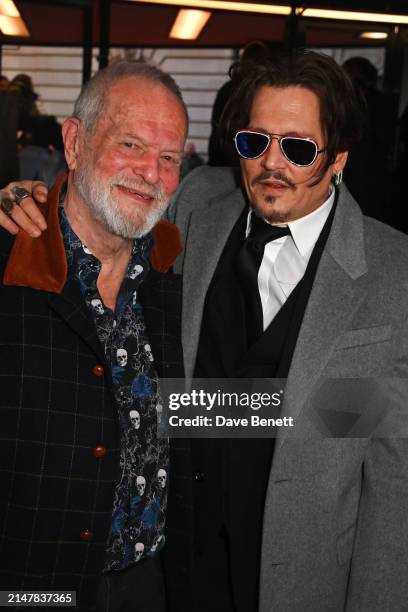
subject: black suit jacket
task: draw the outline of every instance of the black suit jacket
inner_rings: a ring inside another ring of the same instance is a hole
[[[113,484],[118,464],[118,436],[115,410],[110,385],[111,375],[93,323],[76,282],[69,276],[60,293],[23,287],[0,285],[0,589],[76,589],[79,609],[92,609],[99,572],[102,567],[112,508]],[[140,290],[140,298],[159,376],[182,377],[182,353],[180,339],[180,316],[181,276],[152,271]],[[12,241],[10,237],[0,234],[0,280],[3,276]],[[96,457],[95,448],[101,445],[108,450],[103,458]],[[92,541],[86,541],[80,537],[86,529],[93,533]],[[26,266],[38,269],[39,261],[27,261]]]

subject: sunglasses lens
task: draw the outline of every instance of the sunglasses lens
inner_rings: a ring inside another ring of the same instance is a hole
[[[317,148],[314,142],[302,139],[287,137],[282,139],[281,144],[282,149],[286,157],[293,163],[300,166],[306,166],[311,164],[315,159],[317,152]]]
[[[253,159],[259,157],[267,148],[269,144],[269,136],[262,134],[242,131],[236,135],[236,145],[239,155],[248,159]]]

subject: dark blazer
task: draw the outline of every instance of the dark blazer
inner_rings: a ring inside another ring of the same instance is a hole
[[[47,259],[22,258],[27,245],[21,246],[21,237],[13,252],[14,269],[7,268],[6,284],[0,284],[0,373],[1,383],[0,406],[0,589],[59,589],[76,590],[81,610],[92,608],[98,576],[103,565],[105,545],[110,524],[114,480],[118,466],[118,440],[115,408],[110,386],[111,374],[85,303],[75,281],[67,277],[60,292],[45,290],[47,283],[52,287],[55,277]],[[140,290],[140,298],[159,376],[182,376],[182,354],[180,340],[180,310],[181,276],[153,270]],[[0,274],[2,279],[13,242],[11,237],[0,234]],[[43,289],[15,285],[27,283],[30,269],[35,267],[32,284],[44,283]],[[57,256],[44,247],[55,269]],[[47,233],[58,231],[52,224]],[[28,278],[22,282],[22,269]]]

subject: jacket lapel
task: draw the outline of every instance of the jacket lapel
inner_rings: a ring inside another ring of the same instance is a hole
[[[94,323],[88,310],[75,280],[70,275],[61,292],[62,293],[50,293],[48,297],[50,307],[66,322],[69,327],[85,341],[90,347],[98,358],[100,362],[106,365],[106,360],[103,349],[99,341]]]
[[[140,296],[149,337],[156,360],[159,376],[183,377],[182,360],[182,350],[180,340],[180,314],[181,276],[169,273],[162,273],[152,270],[140,289]],[[50,293],[48,297],[50,306],[66,323],[93,351],[101,364],[106,368],[110,368],[96,332],[96,328],[75,279],[69,276],[60,294]],[[111,377],[107,377],[109,386]]]
[[[185,371],[187,379],[193,376],[197,349],[206,294],[224,247],[233,227],[246,204],[241,189],[237,189],[221,199],[211,200],[207,208],[194,211],[191,215],[185,249],[185,256],[183,264],[183,300],[182,339],[184,351]]]
[[[282,416],[298,417],[303,407],[319,380],[324,369],[330,358],[341,333],[346,330],[353,315],[358,308],[366,292],[365,277],[367,270],[364,246],[363,229],[363,218],[360,210],[344,186],[340,192],[338,204],[331,231],[318,268],[301,327],[286,385]],[[275,464],[285,438],[289,432],[289,428],[279,428],[275,451]]]
[[[169,273],[161,273],[151,270],[148,276],[140,287],[139,298],[143,308],[143,313],[149,338],[155,358],[155,363],[159,376],[169,378],[180,378],[184,377],[183,364],[183,354],[181,344],[181,302],[182,280],[181,275]]]

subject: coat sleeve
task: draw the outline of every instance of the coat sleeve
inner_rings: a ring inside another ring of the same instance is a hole
[[[390,403],[389,409],[378,433],[382,437],[374,436],[368,446],[363,468],[362,490],[359,508],[358,519],[345,612],[406,612],[408,608],[408,413],[408,327],[406,321],[399,330],[398,341],[400,347],[396,370],[396,377],[387,381],[388,389],[387,397]]]
[[[357,528],[353,552],[350,578],[345,612],[406,612],[408,608],[408,540],[408,440],[402,438],[372,439],[365,462]]]

